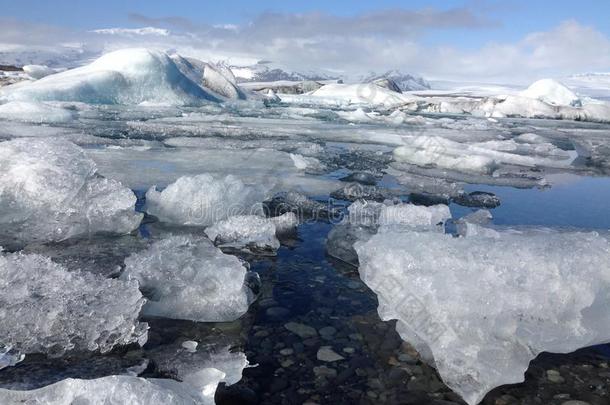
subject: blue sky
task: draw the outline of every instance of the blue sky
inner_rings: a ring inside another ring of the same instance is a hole
[[[323,0],[294,1],[284,0],[248,1],[244,0],[204,1],[199,0],[171,1],[116,0],[92,1],[60,0],[43,1],[23,0],[0,0],[0,54],[27,47],[44,47],[79,42],[84,49],[100,52],[128,46],[142,46],[174,51],[204,59],[249,63],[267,59],[289,67],[359,72],[389,69],[401,69],[435,78],[475,77],[487,80],[528,80],[541,77],[610,70],[610,5],[608,1],[581,0],[577,2],[565,0],[546,1],[524,0],[451,0],[440,2],[384,0],[371,1]],[[169,35],[137,35],[125,31],[108,33],[90,32],[102,28],[139,28],[148,26],[168,29]]]

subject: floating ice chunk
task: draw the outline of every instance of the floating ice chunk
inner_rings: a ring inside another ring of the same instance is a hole
[[[150,353],[151,358],[159,371],[178,379],[194,388],[200,395],[214,403],[214,395],[220,381],[230,385],[237,383],[242,377],[242,373],[249,363],[244,353],[238,352],[231,352],[228,347],[218,347],[214,345],[203,345],[194,351],[174,344],[159,347]]]
[[[22,68],[25,73],[31,78],[37,80],[50,75],[54,74],[58,72],[57,70],[44,65],[24,65]]]
[[[521,96],[527,97],[540,100],[550,104],[561,106],[571,106],[578,107],[582,105],[580,98],[573,92],[564,85],[552,79],[542,79],[535,82],[531,85],[526,90],[521,92]]]
[[[101,232],[128,233],[137,228],[143,215],[136,213],[134,209],[136,198],[132,191],[126,188],[116,181],[95,176],[96,168],[94,162],[87,158],[81,149],[68,141],[49,139],[22,139],[24,138],[0,143],[0,223],[4,229],[0,238],[6,238],[10,241],[28,242],[37,241],[59,241],[75,236]]]
[[[497,232],[493,235],[479,233],[458,238],[447,234],[396,229],[390,232],[377,234],[366,242],[356,244],[362,278],[379,297],[379,314],[383,320],[398,319],[397,328],[403,339],[413,344],[426,360],[436,367],[444,381],[470,404],[478,404],[489,390],[500,385],[521,382],[530,361],[542,351],[563,353],[610,341],[610,326],[607,315],[608,294],[610,279],[610,242],[597,233],[551,231],[547,229]]]
[[[290,157],[294,164],[297,169],[310,172],[317,172],[324,171],[325,167],[317,158],[313,157],[306,157],[300,154],[290,153]]]
[[[246,185],[239,179],[231,175],[217,179],[208,173],[194,176],[183,176],[159,193],[154,186],[146,192],[146,206],[147,212],[158,217],[165,222],[186,225],[208,226],[234,215],[245,215],[260,212],[260,202],[265,199],[264,191]]]
[[[153,243],[146,251],[133,254],[125,260],[125,269],[120,278],[124,280],[137,280],[148,299],[143,311],[147,315],[204,322],[219,322],[235,320],[245,313],[253,298],[252,292],[245,284],[247,270],[237,257],[224,254],[206,238],[195,238],[184,236],[171,236]]]
[[[279,241],[276,237],[276,232],[275,225],[265,217],[254,215],[238,215],[219,222],[205,230],[206,234],[217,246],[237,248],[246,248],[252,252],[275,251],[280,247]]]
[[[106,54],[88,65],[48,76],[33,82],[24,82],[3,88],[0,92],[0,99],[27,101],[78,101],[96,104],[125,104],[129,105],[145,103],[172,105],[199,104],[206,100],[215,100],[217,99],[183,74],[169,56],[164,53],[145,49],[123,49]]]
[[[62,266],[41,255],[16,253],[0,255],[0,288],[3,292],[0,297],[0,345],[22,354],[43,353],[53,357],[60,356],[69,351],[94,351],[107,352],[115,346],[137,342],[144,345],[147,338],[147,324],[137,322],[144,301],[136,283],[103,278],[89,273],[69,272]]]
[[[34,102],[14,101],[0,104],[0,119],[15,121],[38,123],[64,123],[76,119],[77,115],[75,111],[46,103]]]
[[[272,218],[267,218],[255,215],[247,215],[233,216],[219,222],[205,230],[207,236],[214,242],[216,246],[235,248],[245,248],[253,253],[268,251],[274,252],[280,247],[280,243],[276,235],[289,232],[297,226],[297,219],[295,214],[291,212]]]
[[[330,231],[326,243],[326,250],[329,255],[354,266],[358,266],[358,257],[354,247],[354,243],[368,240],[375,232],[384,233],[389,232],[396,228],[403,229],[416,229],[443,232],[445,222],[451,217],[448,205],[437,205],[428,207],[409,204],[399,204],[393,205],[389,202],[382,203],[367,201],[356,201],[348,207],[348,214],[344,220]]]
[[[455,221],[457,234],[461,236],[471,236],[478,233],[485,232],[490,236],[498,234],[491,229],[483,227],[490,223],[493,217],[491,213],[487,210],[478,210]]]
[[[326,204],[310,199],[306,195],[296,192],[291,191],[289,192],[282,192],[277,194],[271,199],[265,202],[265,209],[273,216],[278,216],[282,214],[291,212],[295,214],[297,218],[331,219],[340,215],[340,211],[335,207],[331,206],[330,203]]]
[[[444,230],[444,225],[447,220],[451,218],[451,214],[448,205],[421,206],[410,204],[399,204],[395,205],[382,205],[379,217],[380,232],[387,232],[395,226],[417,229],[429,229],[441,232]]]
[[[465,173],[489,175],[503,165],[512,165],[528,167],[538,167],[565,168],[569,166],[572,160],[569,154],[551,144],[521,144],[512,140],[479,142],[471,144],[458,142],[441,137],[423,135],[405,140],[405,145],[394,149],[394,159],[399,162],[425,167],[442,169]]]
[[[0,389],[0,402],[4,405],[34,404],[39,405],[67,405],[71,404],[138,405],[163,404],[180,405],[214,405],[213,398],[201,396],[195,389],[188,384],[166,379],[146,379],[133,376],[116,375],[94,379],[66,379],[51,385],[38,389],[27,391]]]
[[[490,174],[497,166],[496,162],[490,157],[465,153],[465,146],[459,143],[438,137],[420,136],[411,140],[408,145],[398,147],[394,151],[394,159],[400,162],[421,166],[432,166],[462,172],[470,172],[486,174]]]
[[[299,223],[298,219],[295,213],[291,212],[288,212],[281,215],[273,217],[267,219],[275,225],[276,235],[280,235],[292,232],[298,225]]]

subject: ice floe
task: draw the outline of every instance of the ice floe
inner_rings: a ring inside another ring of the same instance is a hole
[[[484,223],[489,218],[484,213],[470,220],[469,225],[480,230],[467,228],[466,237],[457,238],[447,234],[398,227],[381,232],[366,241],[356,243],[361,277],[379,297],[379,313],[383,320],[398,319],[397,330],[403,339],[413,344],[426,360],[437,368],[444,381],[470,404],[477,404],[489,390],[500,385],[521,382],[531,360],[543,351],[564,353],[610,340],[610,324],[607,319],[610,244],[607,238],[595,232],[559,231],[545,229],[485,230],[475,222]]]
[[[122,234],[128,233],[137,228],[143,215],[135,212],[136,197],[133,192],[117,181],[96,176],[96,164],[84,155],[83,150],[69,142],[56,139],[30,139],[22,138],[0,143],[0,223],[4,229],[1,236],[5,243],[25,243],[35,241],[61,241],[75,236],[106,232]]]
[[[235,320],[245,313],[254,297],[252,292],[246,284],[247,270],[237,257],[224,254],[205,237],[170,236],[153,243],[147,250],[133,254],[125,260],[125,269],[120,278],[124,280],[136,280],[148,300],[142,312],[147,315],[204,322],[218,322]]]
[[[147,324],[138,322],[140,311],[145,301],[139,291],[137,283],[104,278],[85,272],[69,272],[63,266],[37,254],[0,254],[0,287],[3,292],[0,296],[0,319],[3,326],[0,330],[0,347],[9,348],[10,352],[0,354],[0,365],[4,362],[3,357],[17,354],[43,353],[53,357],[58,357],[69,351],[94,351],[107,352],[116,346],[134,343],[144,344],[147,339]]]

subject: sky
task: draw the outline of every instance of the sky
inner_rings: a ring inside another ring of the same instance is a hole
[[[120,48],[138,46],[174,51],[189,56],[244,65],[267,59],[285,68],[296,70],[321,70],[351,74],[397,69],[435,79],[474,81],[521,82],[548,76],[557,77],[586,72],[610,70],[610,2],[601,0],[555,1],[516,0],[498,1],[473,0],[423,1],[380,0],[376,1],[309,1],[273,0],[175,1],[108,0],[97,2],[69,0],[38,1],[26,0],[0,0],[0,64],[17,54],[36,50],[58,55],[79,51],[88,56]]]

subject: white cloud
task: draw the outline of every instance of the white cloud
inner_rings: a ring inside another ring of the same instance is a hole
[[[477,49],[463,50],[451,43],[432,46],[423,46],[426,33],[434,29],[479,30],[483,36],[499,24],[464,7],[447,11],[429,10],[416,11],[390,10],[347,17],[338,17],[320,13],[300,14],[279,14],[265,13],[244,25],[201,25],[179,17],[155,18],[131,14],[131,20],[147,26],[143,28],[112,28],[80,33],[42,25],[0,22],[0,62],[18,43],[26,49],[80,40],[85,55],[103,50],[112,50],[125,47],[142,46],[165,50],[174,50],[184,55],[213,60],[227,60],[236,64],[248,64],[262,59],[269,60],[287,68],[298,70],[323,69],[358,74],[373,70],[397,69],[422,74],[425,78],[525,82],[544,76],[559,76],[589,71],[610,70],[610,39],[593,27],[585,26],[576,21],[565,21],[549,31],[531,33],[512,43],[489,42]]]

